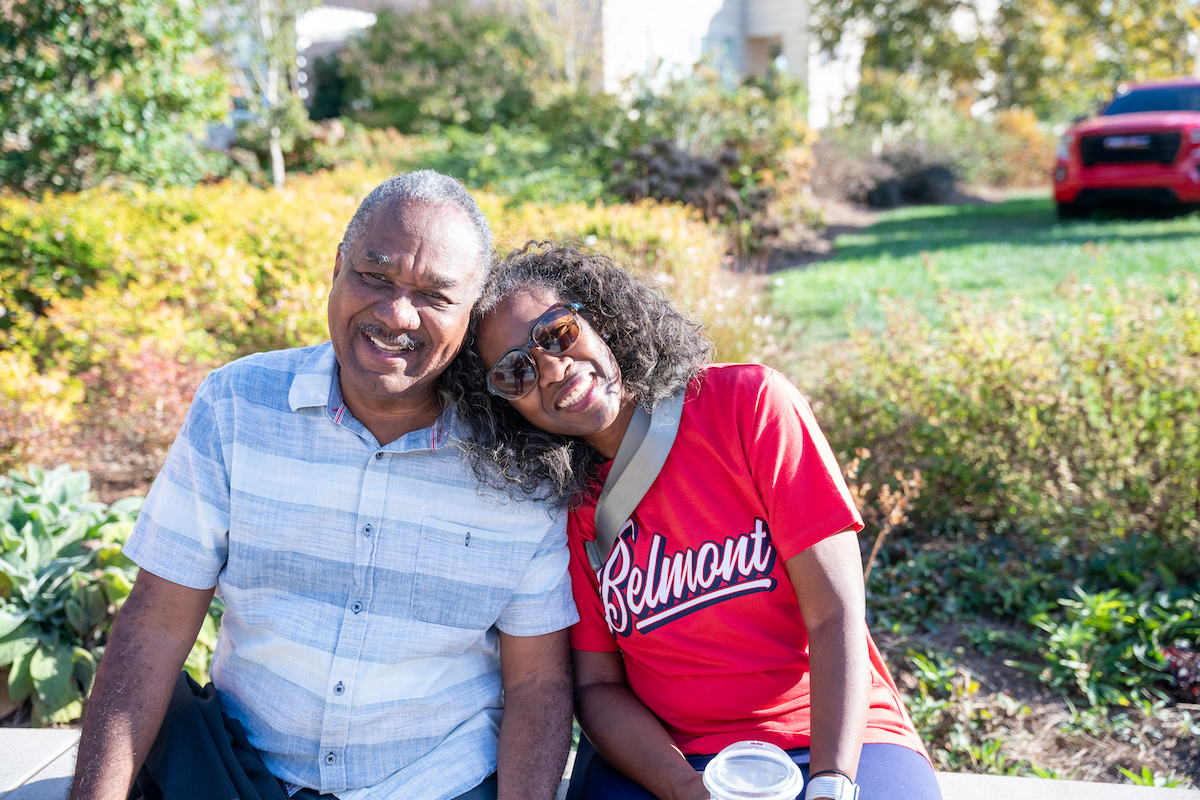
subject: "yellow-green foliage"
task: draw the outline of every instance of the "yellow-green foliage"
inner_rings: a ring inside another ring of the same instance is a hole
[[[890,307],[886,333],[859,331],[839,349],[825,384],[816,392],[831,440],[845,453],[866,446],[873,456],[863,468],[865,481],[886,479],[893,469],[921,469],[928,483],[914,517],[933,522],[957,518],[1019,538],[1021,532],[1044,541],[1071,541],[1082,559],[1139,542],[1141,564],[1127,569],[1157,568],[1163,581],[1198,573],[1195,551],[1200,541],[1200,282],[1186,275],[1157,292],[1140,287],[1096,289],[1068,282],[1066,313],[1030,315],[1017,305],[1001,310],[956,296],[944,298],[945,322],[936,326],[904,305]]]
[[[387,174],[376,168],[350,167],[291,179],[285,191],[262,190],[230,182],[194,188],[128,192],[100,189],[76,195],[47,196],[42,202],[0,196],[0,369],[6,378],[0,408],[1,468],[51,456],[33,440],[74,421],[91,427],[118,428],[157,449],[191,396],[177,384],[195,381],[209,367],[250,352],[315,343],[327,338],[325,307],[337,244],[359,201]],[[761,316],[754,325],[757,302],[743,284],[722,275],[723,237],[691,209],[648,202],[635,205],[513,206],[500,196],[476,193],[502,252],[533,238],[571,239],[612,253],[635,269],[652,275],[684,305],[709,322],[722,358],[752,359],[770,345]]]

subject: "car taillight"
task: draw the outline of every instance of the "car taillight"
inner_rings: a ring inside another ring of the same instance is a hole
[[[1058,144],[1057,153],[1057,158],[1060,160],[1069,160],[1070,156],[1070,148],[1075,136],[1070,133],[1065,133]]]

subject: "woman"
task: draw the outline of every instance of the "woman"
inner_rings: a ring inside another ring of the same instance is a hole
[[[475,463],[481,474],[519,476],[530,493],[549,487],[574,498],[568,527],[572,579],[581,621],[571,630],[579,722],[586,736],[572,781],[572,795],[590,798],[709,798],[698,770],[727,744],[752,738],[785,747],[806,773],[809,797],[854,797],[861,785],[861,800],[940,797],[932,769],[886,668],[867,631],[857,532],[863,526],[833,457],[802,396],[776,372],[759,365],[706,365],[710,349],[700,330],[657,293],[603,256],[544,243],[528,245],[497,266],[478,305],[474,339],[464,353],[460,373],[477,381],[458,403],[458,413],[475,435]],[[584,543],[594,538],[594,503],[637,405],[651,409],[680,389],[687,390],[678,433],[666,462],[597,574],[589,568]]]

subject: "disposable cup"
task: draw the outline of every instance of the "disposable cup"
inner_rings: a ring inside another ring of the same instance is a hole
[[[711,760],[704,770],[703,781],[713,800],[795,800],[803,786],[802,772],[783,749],[773,744],[759,741],[742,741],[726,747]]]

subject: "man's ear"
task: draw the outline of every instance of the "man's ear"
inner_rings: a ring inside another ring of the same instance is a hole
[[[336,279],[342,267],[342,253],[340,245],[337,248],[333,273],[333,279]]]

